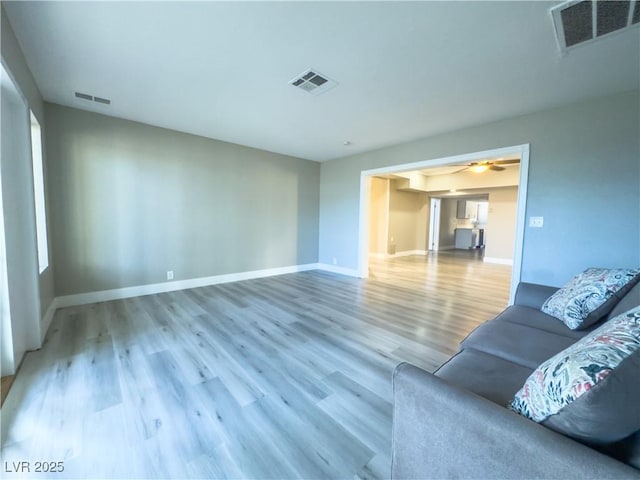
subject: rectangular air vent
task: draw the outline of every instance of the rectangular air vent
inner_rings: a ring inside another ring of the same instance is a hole
[[[83,93],[77,92],[73,93],[77,99],[78,98],[84,100],[91,101],[107,105],[110,105],[111,101],[111,100]]]
[[[93,100],[93,96],[86,94],[78,92],[75,92],[75,96],[78,98],[91,101]]]
[[[326,76],[313,69],[309,69],[297,76],[288,83],[292,85],[314,95],[326,92],[337,85],[337,83]]]
[[[637,25],[640,8],[640,1],[600,0],[596,1],[570,1],[553,8],[551,13],[555,28],[557,40],[561,51],[565,52],[572,47],[592,41],[609,34]]]

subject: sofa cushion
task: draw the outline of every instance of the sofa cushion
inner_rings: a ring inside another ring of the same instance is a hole
[[[529,307],[539,310],[547,299],[553,295],[559,288],[536,284],[533,284],[525,282],[520,282],[517,287],[514,300],[514,304],[517,305]]]
[[[602,452],[615,458],[639,470],[640,470],[640,429],[638,431],[626,438],[618,442],[602,446],[599,448]]]
[[[544,362],[531,374],[510,405],[513,410],[557,431],[581,440],[596,444],[605,444],[623,439],[640,429],[640,383],[639,379],[640,365],[640,305],[609,321],[573,345]]]
[[[533,370],[544,361],[577,341],[573,338],[559,335],[524,325],[509,322],[489,321],[476,328],[461,344],[462,348],[472,348],[507,360]]]
[[[567,284],[552,295],[542,306],[542,311],[561,320],[571,329],[583,329],[597,322],[608,314],[618,302],[640,279],[640,269],[619,269],[589,268],[572,278]]]
[[[470,391],[502,406],[507,405],[532,371],[532,369],[515,364],[506,360],[474,349],[466,348],[459,352],[439,368],[434,374],[453,384]]]
[[[556,318],[546,314],[537,309],[515,305],[509,307],[499,314],[493,321],[500,322],[508,322],[516,324],[523,325],[577,340],[583,337],[590,331],[597,328],[597,324],[584,330],[570,330],[564,323],[560,322]]]

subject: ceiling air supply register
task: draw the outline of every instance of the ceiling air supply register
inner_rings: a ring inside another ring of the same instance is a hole
[[[105,98],[94,96],[87,94],[79,92],[75,92],[75,97],[83,100],[92,101],[103,104],[107,105],[111,105],[111,100]]]
[[[597,1],[570,1],[553,8],[551,12],[560,49],[563,53],[575,46],[598,39],[606,35],[636,26],[640,23],[640,0],[634,1],[599,0]]]
[[[297,76],[288,83],[313,95],[318,95],[327,91],[336,86],[337,86],[337,82],[313,69],[309,69]]]

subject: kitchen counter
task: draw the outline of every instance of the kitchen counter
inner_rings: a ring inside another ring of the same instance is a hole
[[[460,249],[470,249],[475,248],[482,246],[481,243],[480,237],[484,237],[484,229],[474,228],[466,228],[456,228],[454,231],[454,240],[455,248]],[[484,243],[484,240],[481,241]]]

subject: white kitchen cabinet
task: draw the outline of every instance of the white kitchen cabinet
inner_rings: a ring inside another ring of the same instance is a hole
[[[489,206],[488,202],[478,202],[477,211],[477,225],[482,226],[486,225],[488,221],[488,214]]]
[[[457,211],[456,218],[461,219],[468,219],[472,218],[476,219],[478,210],[478,202],[474,201],[464,200],[457,200]]]
[[[456,249],[466,249],[475,248],[477,244],[477,240],[478,230],[469,228],[456,228],[454,234],[454,245]]]

